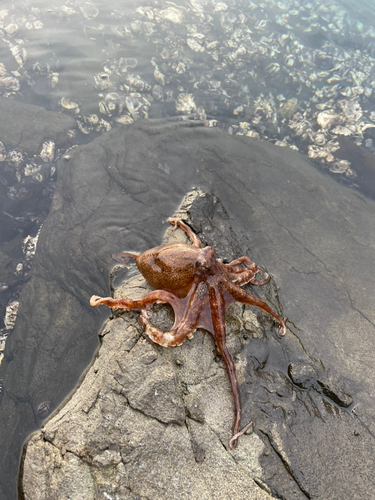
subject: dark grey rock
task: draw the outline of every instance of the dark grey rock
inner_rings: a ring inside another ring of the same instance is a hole
[[[346,408],[350,406],[353,402],[353,398],[345,389],[340,381],[336,377],[326,373],[324,373],[317,381],[321,389],[321,392],[330,399],[341,407]]]
[[[204,421],[204,415],[201,406],[200,401],[198,397],[192,394],[187,394],[184,398],[184,400],[186,411],[187,416],[192,419],[198,422],[203,423]]]
[[[288,373],[293,382],[298,386],[302,388],[307,389],[314,388],[317,383],[317,372],[313,366],[309,365],[304,365],[297,363],[291,363],[288,367]]]
[[[323,394],[340,406],[346,408],[350,406],[353,402],[352,396],[347,393],[339,379],[326,371],[317,369],[310,365],[305,365],[297,363],[291,363],[288,368],[288,373],[293,382],[298,386],[305,389],[313,389]]]
[[[22,251],[22,241],[29,233],[35,236],[37,224],[35,220],[39,220],[39,225],[47,213],[51,200],[48,190],[51,184],[51,163],[42,161],[40,157],[34,158],[41,153],[42,146],[45,141],[53,141],[56,145],[56,150],[65,146],[68,142],[68,131],[75,128],[76,124],[74,119],[60,113],[51,113],[40,107],[26,104],[11,99],[0,97],[0,141],[4,146],[7,153],[15,149],[22,154],[23,160],[20,170],[6,162],[0,162],[0,286],[6,285],[6,289],[0,289],[0,328],[4,327],[3,320],[5,312],[5,308],[9,301],[13,300],[25,278],[25,271],[27,267]],[[34,160],[39,164],[41,177],[38,181],[28,175],[24,175],[23,169]],[[24,265],[24,273],[15,273],[16,266],[21,260]]]
[[[260,473],[252,472],[276,496],[287,498],[366,498],[373,489],[373,442],[375,415],[373,370],[375,354],[372,348],[375,318],[372,294],[375,278],[370,271],[375,256],[372,243],[375,233],[374,202],[341,185],[314,169],[308,160],[290,150],[200,127],[143,121],[125,130],[114,130],[90,144],[71,151],[71,161],[59,164],[60,174],[52,211],[44,227],[30,280],[22,295],[18,322],[8,343],[0,373],[6,388],[0,407],[0,437],[2,445],[1,479],[13,477],[19,455],[6,450],[16,450],[23,436],[38,425],[34,416],[39,404],[50,400],[52,409],[72,390],[96,348],[97,325],[107,313],[87,306],[90,294],[107,295],[111,255],[122,250],[142,251],[160,244],[162,221],[172,214],[192,184],[214,192],[223,205],[207,207],[207,221],[198,219],[197,228],[205,242],[215,241],[219,257],[237,257],[244,253],[272,275],[271,283],[254,291],[288,319],[287,337],[279,339],[269,318],[255,310],[261,328],[254,334],[268,345],[258,363],[251,362],[252,327],[242,328],[248,322],[238,315],[227,343],[239,328],[242,347],[233,339],[237,370],[240,383],[244,424],[251,420],[255,423],[255,434],[242,437],[235,459],[247,464],[247,452],[242,447],[247,438],[259,439],[261,450],[267,447]],[[205,424],[189,419],[199,453],[191,455],[195,464],[208,466],[213,436],[219,436],[221,443],[227,443],[232,417],[230,388],[224,371],[215,358],[212,337],[202,332],[178,349],[165,350],[162,357],[175,369],[190,392],[200,398]],[[352,412],[340,409],[330,399],[336,391],[322,395],[314,389],[300,389],[285,375],[291,362],[320,368],[318,381],[331,374],[354,399]],[[179,434],[185,426],[165,424],[127,405],[128,426],[150,419],[157,428],[176,429]],[[118,399],[113,405],[113,415],[125,414],[120,384],[115,384]],[[127,455],[132,468],[136,462],[130,449],[121,451],[122,463]],[[227,427],[220,427],[213,405],[217,404]],[[66,451],[67,464],[79,463],[72,451]],[[221,458],[217,463],[232,468],[233,458]],[[31,462],[45,466],[36,453],[29,454]],[[159,163],[168,165],[171,174],[157,167]],[[45,455],[55,449],[46,444]],[[89,470],[83,465],[82,475]]]
[[[122,388],[121,392],[127,399],[131,407],[157,419],[165,423],[175,423],[182,425],[185,420],[185,410],[182,401],[181,388],[176,374],[171,365],[158,357],[156,352],[146,340],[137,342],[137,346],[132,349],[130,353],[116,360],[120,367],[121,372],[116,379]]]
[[[36,155],[40,153],[44,142],[53,139],[56,143],[56,147],[61,147],[67,140],[67,134],[69,130],[76,128],[76,123],[73,117],[68,116],[62,113],[52,113],[40,107],[29,104],[21,103],[11,99],[0,97],[1,120],[0,127],[0,140],[7,148],[19,148],[31,155]]]
[[[136,498],[158,498],[171,499],[182,498],[227,499],[228,497],[239,500],[249,495],[256,500],[266,500],[271,498],[252,480],[251,473],[259,469],[258,457],[264,446],[258,436],[246,436],[244,446],[247,451],[246,464],[235,462],[211,428],[188,418],[185,425],[185,410],[181,394],[176,387],[176,375],[157,347],[139,335],[140,327],[133,315],[126,313],[121,317],[106,323],[102,344],[96,358],[79,387],[61,410],[46,423],[41,432],[35,433],[29,441],[23,464],[22,488],[25,499],[65,498],[80,499],[96,498],[100,490],[103,498],[114,497],[127,498],[130,493]],[[222,412],[219,405],[206,402],[205,408],[228,433],[231,423],[227,421],[227,412]],[[140,292],[145,285],[136,277],[126,290],[132,294],[141,283]],[[229,394],[225,384],[217,393],[231,407]],[[199,400],[190,393],[185,399],[190,409]],[[221,369],[219,380],[226,377]],[[203,358],[196,363],[201,367]]]

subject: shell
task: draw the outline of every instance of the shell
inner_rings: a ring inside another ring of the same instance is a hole
[[[336,160],[329,168],[329,170],[333,173],[344,174],[349,168],[351,164],[352,163],[346,160]]]
[[[183,22],[184,18],[184,11],[182,8],[172,7],[172,6],[165,9],[159,11],[158,14],[159,17],[164,20],[169,21],[176,25],[180,25]]]
[[[161,85],[164,86],[165,84],[165,75],[160,72],[158,68],[157,67],[154,71],[154,77],[157,82]]]
[[[91,20],[97,17],[99,13],[99,11],[95,4],[91,1],[89,0],[80,0],[79,4],[80,3],[79,7],[84,18],[88,20]]]
[[[5,32],[9,35],[11,35],[15,34],[18,30],[19,28],[17,24],[13,23],[9,24],[4,27]]]
[[[197,108],[193,98],[192,94],[183,93],[178,95],[178,97],[176,101],[176,110],[181,113],[189,114],[196,110]]]
[[[331,133],[340,135],[349,136],[353,134],[353,133],[349,128],[341,126],[337,126],[331,130]]]
[[[52,141],[47,141],[43,143],[43,144],[40,156],[44,162],[52,162],[54,158],[55,152],[55,143]]]
[[[4,145],[0,140],[0,162],[6,161],[5,160],[7,155],[6,150]]]
[[[117,117],[115,121],[120,124],[129,124],[133,123],[134,120],[128,115],[122,115],[124,116]]]
[[[40,403],[37,408],[37,414],[39,418],[46,418],[49,414],[51,410],[51,404],[49,401],[45,401],[41,403]]]
[[[200,42],[194,38],[188,38],[187,40],[187,44],[191,50],[195,51],[196,52],[204,52],[205,49],[204,48]]]
[[[65,109],[70,110],[77,110],[78,108],[78,104],[72,101],[68,98],[67,97],[63,97],[60,101],[61,106]]]
[[[342,117],[341,117],[334,112],[334,110],[326,110],[318,114],[317,118],[317,122],[320,127],[324,129],[325,129],[329,128],[338,123],[342,123]]]
[[[106,72],[102,72],[95,75],[94,74],[95,87],[99,90],[107,90],[113,88],[113,84],[110,79],[110,75]]]
[[[11,330],[14,328],[18,312],[19,304],[18,300],[14,300],[7,305],[4,320],[5,327],[7,330]]]

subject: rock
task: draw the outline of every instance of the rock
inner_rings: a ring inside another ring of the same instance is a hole
[[[13,99],[0,97],[0,114],[1,118],[0,129],[0,234],[0,330],[4,327],[3,319],[5,315],[5,308],[18,292],[24,281],[25,272],[15,273],[16,266],[24,259],[22,252],[22,239],[31,234],[35,235],[37,231],[36,227],[47,214],[51,200],[51,169],[55,143],[59,149],[65,147],[68,141],[68,129],[74,129],[76,125],[73,119],[62,114],[48,112],[40,107],[21,103]],[[20,158],[20,163],[8,161],[12,158],[11,153]],[[44,161],[38,156],[42,153],[44,160],[49,153],[49,161],[42,165]],[[35,169],[38,173],[33,177],[28,169]],[[3,349],[0,343],[0,361]]]
[[[175,423],[182,425],[185,420],[185,412],[181,396],[181,388],[175,372],[169,364],[162,361],[157,355],[155,351],[145,339],[138,342],[129,354],[116,359],[121,369],[121,373],[117,375],[116,380],[123,387],[121,391],[128,401],[131,407],[140,411],[165,423]]]
[[[298,386],[305,389],[313,389],[323,394],[340,406],[346,408],[350,406],[353,402],[353,398],[347,393],[338,379],[324,371],[315,369],[312,365],[304,365],[296,363],[291,363],[288,368],[288,373],[293,382]]]
[[[304,365],[296,363],[291,363],[288,368],[288,373],[293,382],[298,386],[302,388],[307,389],[313,388],[316,384],[317,380],[317,373],[313,366],[308,365]]]
[[[353,397],[342,387],[342,383],[334,376],[332,376],[326,373],[317,380],[318,383],[321,388],[321,392],[330,399],[338,405],[344,408],[349,407],[353,402]]]
[[[202,410],[200,401],[198,397],[192,394],[187,394],[184,398],[184,400],[187,416],[192,419],[198,422],[203,423],[204,421],[204,415]]]
[[[102,343],[95,360],[80,386],[63,408],[37,433],[29,440],[23,464],[23,493],[25,499],[65,498],[80,499],[94,498],[98,490],[103,497],[176,499],[186,495],[190,498],[219,499],[241,499],[248,495],[257,500],[264,500],[272,498],[255,484],[247,467],[234,462],[216,434],[203,421],[203,411],[200,424],[187,417],[185,426],[185,411],[181,392],[175,370],[155,345],[140,337],[140,327],[134,316],[127,313],[120,318],[107,322]],[[198,415],[198,398],[189,393],[184,402],[191,410],[191,418]],[[263,446],[258,437],[244,437],[249,450],[253,440],[257,443],[252,460],[252,468],[257,460],[255,452],[261,453]],[[231,422],[227,420],[228,411],[214,414],[219,423],[230,433]],[[223,401],[231,406],[226,382],[220,390]],[[205,411],[215,410],[209,405],[205,404]]]
[[[133,313],[127,313],[107,323],[102,333],[103,340],[94,363],[72,398],[31,440],[23,460],[23,493],[26,498],[38,499],[40,490],[47,497],[74,497],[76,485],[67,481],[70,474],[84,475],[79,494],[88,497],[101,486],[104,495],[119,495],[125,489],[144,497],[177,498],[187,491],[174,465],[184,463],[184,474],[190,476],[189,493],[194,498],[220,498],[218,479],[230,487],[231,481],[227,474],[219,476],[217,464],[227,460],[227,443],[233,416],[233,404],[224,367],[221,361],[217,364],[212,338],[203,332],[195,332],[194,339],[177,348],[160,348],[140,336],[140,328]],[[323,493],[312,471],[319,466],[309,453],[317,434],[321,437],[314,449],[336,463],[336,454],[342,454],[342,447],[355,448],[360,461],[372,438],[366,429],[360,427],[354,418],[340,411],[321,394],[342,406],[350,405],[353,399],[341,388],[338,380],[321,367],[294,362],[289,364],[288,373],[295,384],[305,390],[294,387],[286,376],[269,362],[271,340],[266,333],[262,340],[257,333],[246,333],[248,343],[243,343],[242,306],[231,307],[227,331],[230,349],[234,358],[244,406],[245,421],[254,420],[254,434],[241,438],[240,446],[232,454],[239,469],[235,471],[238,483],[231,491],[231,498],[242,498],[242,486],[250,471],[256,470],[257,487],[253,482],[246,485],[252,495],[267,498],[267,492],[276,491],[286,498],[299,498],[290,485],[285,485],[286,477],[275,465],[261,466],[261,457],[265,448],[259,436],[267,436],[274,453],[282,457],[284,465],[303,495],[321,497]],[[225,246],[224,233],[232,234],[226,240],[228,247],[236,246],[238,240],[228,226],[228,217],[217,198],[199,190],[188,195],[177,213],[197,228],[209,212],[222,232],[221,244]],[[134,276],[121,285],[114,295],[136,299],[151,290],[142,277]],[[51,480],[49,470],[57,466],[46,461],[37,472],[33,464],[49,454],[44,449],[44,442],[50,443],[59,450],[59,472]],[[165,330],[171,326],[170,312],[165,306],[159,306],[152,323]],[[159,482],[135,481],[133,477],[142,477],[141,460],[154,477],[162,477],[168,489],[162,488]],[[168,229],[163,243],[187,241],[183,231]],[[214,479],[212,488],[206,488],[203,469],[208,463]],[[209,240],[220,232],[203,223],[202,239]],[[342,435],[335,435],[336,445],[332,450],[327,436],[338,428]],[[344,492],[348,486],[335,483],[333,492]],[[334,473],[326,464],[326,471],[320,470],[319,477]],[[279,360],[283,357],[282,345],[276,345]],[[293,346],[293,339],[283,339],[282,344]],[[165,466],[164,453],[168,453],[168,472]],[[362,434],[362,443],[351,441]],[[163,431],[155,421],[167,424]],[[218,456],[217,441],[223,445]],[[348,473],[344,460],[340,467]],[[105,472],[110,465],[112,473]],[[215,455],[216,465],[211,461]],[[240,325],[238,330],[232,324]]]
[[[121,415],[129,416],[129,433],[141,428],[145,421],[152,421],[157,433],[149,441],[157,441],[159,428],[177,440],[179,449],[188,447],[192,459],[213,491],[227,479],[217,475],[218,483],[213,482],[212,467],[218,464],[238,477],[237,463],[248,466],[246,480],[252,475],[258,484],[275,496],[287,498],[366,498],[373,487],[375,405],[370,396],[375,389],[372,375],[375,357],[372,347],[375,319],[371,290],[375,289],[375,277],[369,272],[375,257],[372,243],[375,233],[374,202],[322,174],[305,158],[291,150],[183,122],[138,122],[126,129],[115,130],[71,151],[71,161],[59,163],[59,179],[51,213],[43,227],[30,279],[22,293],[17,324],[8,341],[0,373],[5,389],[0,408],[0,437],[3,454],[0,458],[0,477],[3,496],[13,497],[21,441],[42,423],[36,417],[37,406],[48,400],[54,410],[75,385],[96,349],[98,324],[109,312],[94,310],[87,305],[91,294],[107,295],[112,254],[124,250],[143,251],[161,243],[162,221],[172,214],[192,184],[216,195],[222,203],[208,203],[198,223],[204,243],[214,240],[219,257],[232,258],[245,254],[272,274],[271,283],[253,290],[289,319],[287,335],[282,339],[276,338],[273,321],[256,311],[260,327],[253,338],[254,323],[233,342],[243,410],[243,423],[254,421],[254,434],[242,437],[233,458],[225,449],[232,420],[232,399],[226,374],[212,351],[216,349],[209,334],[201,333],[179,348],[157,351],[181,379],[183,396],[186,388],[200,400],[204,423],[187,418],[189,429],[176,423],[165,423],[130,406],[121,405]],[[320,369],[318,381],[332,372],[355,401],[347,411],[316,390],[299,388],[285,375],[291,362]],[[121,454],[122,464],[114,465],[120,475],[145,460],[146,454],[135,460],[132,454],[125,468],[126,454],[111,448],[113,465]],[[117,406],[126,399],[117,384],[112,415],[120,415]],[[170,465],[164,455],[150,455],[151,462]],[[246,322],[239,316],[233,319],[233,333]],[[95,463],[105,463],[107,454],[101,448]],[[72,452],[62,447],[56,456],[59,461]],[[139,471],[131,469],[132,489]],[[141,471],[137,485],[143,483],[145,471]],[[178,474],[189,466],[182,460]],[[177,398],[178,386],[173,385],[173,398]],[[88,462],[80,469],[86,474]],[[36,436],[35,443],[45,442]]]
[[[55,141],[58,148],[66,143],[68,130],[76,128],[76,123],[73,118],[63,114],[50,112],[41,107],[23,103],[19,103],[13,99],[0,97],[1,120],[0,131],[0,140],[5,145],[7,149],[14,148],[20,148],[31,156],[39,154],[44,143],[52,139]]]
[[[336,154],[337,158],[350,162],[356,173],[355,179],[353,179],[353,183],[359,185],[362,192],[373,199],[375,199],[375,158],[373,152],[369,151],[365,148],[357,145],[345,137],[339,137],[338,140],[340,147]]]

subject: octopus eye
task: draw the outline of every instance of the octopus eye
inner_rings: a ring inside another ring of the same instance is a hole
[[[207,270],[211,268],[211,262],[204,258],[206,257],[203,256],[199,256],[196,261],[196,267],[199,269],[203,270]]]

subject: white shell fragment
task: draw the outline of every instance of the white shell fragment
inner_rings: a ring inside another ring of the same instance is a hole
[[[183,93],[178,95],[178,97],[176,101],[176,110],[179,112],[189,114],[196,110],[197,108],[193,98],[192,94]]]
[[[332,173],[345,174],[348,170],[351,164],[352,163],[346,160],[338,160],[334,162],[329,168]]]
[[[89,0],[81,0],[79,3],[79,7],[85,19],[90,20],[91,20],[97,17],[99,13],[99,11],[95,4]]]
[[[12,330],[14,328],[17,316],[19,306],[19,302],[17,301],[13,301],[6,306],[6,311],[4,319],[5,328],[8,330]]]
[[[160,71],[157,67],[154,71],[154,77],[157,82],[161,85],[164,86],[165,84],[165,75],[162,73]]]
[[[67,97],[63,97],[60,101],[61,106],[65,109],[70,110],[78,110],[78,104],[72,101],[68,98]]]
[[[205,50],[204,48],[199,41],[194,38],[188,38],[187,40],[187,44],[190,48],[191,49],[196,52],[202,52]]]
[[[6,154],[6,150],[4,145],[0,140],[0,162],[1,162],[5,161],[7,153]]]
[[[336,126],[330,131],[334,134],[349,136],[353,134],[353,133],[349,128],[341,126]]]
[[[19,45],[14,45],[16,46],[11,46],[10,50],[16,61],[19,67],[22,68],[27,59],[27,52],[25,48]]]
[[[320,127],[324,129],[329,128],[335,124],[342,122],[342,118],[336,114],[333,110],[326,110],[318,114],[317,119],[317,123],[318,123]]]
[[[18,25],[14,23],[13,23],[6,25],[4,28],[5,32],[9,35],[12,35],[18,31]]]
[[[115,120],[116,122],[120,124],[125,125],[133,123],[133,119],[128,115],[122,115],[124,116],[117,117]]]
[[[171,6],[166,9],[160,10],[158,13],[158,15],[161,19],[172,22],[174,24],[178,25],[182,23],[184,19],[184,11],[181,9],[176,8]]]
[[[54,158],[55,150],[55,143],[52,141],[47,141],[43,143],[43,144],[40,156],[44,162],[52,162]]]

